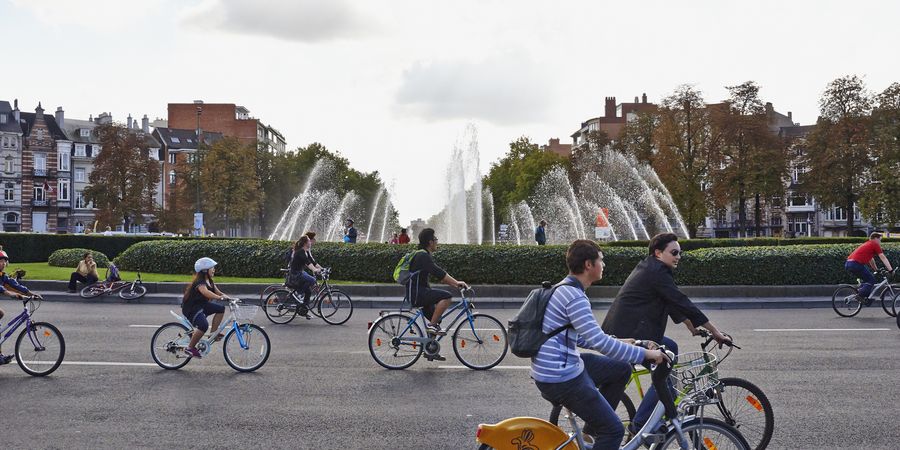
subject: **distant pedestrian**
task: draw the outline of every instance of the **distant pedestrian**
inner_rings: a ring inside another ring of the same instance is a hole
[[[357,241],[358,232],[354,226],[354,221],[351,219],[347,219],[346,224],[347,230],[344,237],[344,242],[347,243],[355,244]]]
[[[405,228],[401,228],[400,234],[398,237],[398,244],[407,244],[410,242],[410,238],[408,234],[408,230]]]
[[[538,227],[536,227],[535,232],[535,240],[538,245],[546,245],[546,230],[545,232],[546,220],[541,220]]]
[[[392,238],[389,243],[392,244],[399,244],[399,237],[398,233],[394,232]]]
[[[97,270],[97,266],[90,252],[85,252],[82,259],[78,264],[75,272],[72,273],[69,282],[68,291],[75,294],[78,282],[82,282],[87,284],[91,284],[97,282],[99,278]]]

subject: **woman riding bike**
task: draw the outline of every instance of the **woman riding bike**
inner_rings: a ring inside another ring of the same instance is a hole
[[[212,300],[223,300],[228,297],[218,289],[213,280],[217,263],[210,258],[204,257],[197,260],[194,266],[195,274],[190,286],[186,290],[183,297],[182,313],[195,328],[188,347],[184,351],[192,357],[201,358],[202,356],[196,346],[210,327],[206,316],[214,314],[212,329],[217,330],[224,316],[225,308],[222,304],[213,303]],[[215,337],[216,342],[225,336],[220,334]]]

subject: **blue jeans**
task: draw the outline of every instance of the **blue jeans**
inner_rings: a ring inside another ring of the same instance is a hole
[[[845,270],[849,271],[849,272],[862,280],[859,291],[860,298],[868,298],[874,287],[875,279],[868,267],[855,261],[847,260],[845,264]]]
[[[311,294],[311,289],[316,283],[316,278],[305,271],[302,271],[301,274],[303,282],[302,282],[301,286],[297,288],[297,290],[303,292],[303,301],[308,302],[310,298]]]
[[[637,430],[644,425],[649,418],[656,405],[659,401],[659,397],[655,389],[652,385],[646,392],[635,414],[633,421],[634,430]],[[658,344],[664,345],[667,349],[677,355],[678,353],[678,346],[676,342],[670,338],[664,336],[661,342]],[[669,382],[670,386],[671,388],[671,382]],[[674,388],[673,390],[673,397],[674,395]]]
[[[603,355],[591,354],[582,354],[581,358],[584,364],[584,371],[572,380],[560,383],[551,383],[535,382],[543,398],[555,404],[560,404],[568,408],[585,422],[584,433],[589,434],[595,438],[594,450],[618,450],[624,436],[624,428],[615,410],[621,398],[632,369],[629,363],[612,359]]]

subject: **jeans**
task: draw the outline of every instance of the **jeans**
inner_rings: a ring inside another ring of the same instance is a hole
[[[584,433],[589,434],[595,438],[594,450],[618,450],[624,436],[624,428],[615,410],[620,401],[632,369],[629,363],[612,359],[603,355],[591,354],[582,354],[581,358],[584,364],[584,371],[572,380],[560,383],[551,383],[535,382],[543,398],[555,404],[560,404],[568,408],[585,422]]]
[[[845,270],[849,271],[849,272],[862,280],[859,291],[859,296],[865,299],[870,295],[874,287],[875,279],[868,267],[855,261],[849,260],[845,264]]]
[[[72,273],[70,279],[68,287],[70,291],[76,290],[77,286],[77,282],[81,282],[87,284],[91,284],[97,282],[98,278],[89,273],[87,276],[82,275],[76,271]]]
[[[316,278],[303,270],[302,275],[303,282],[300,288],[296,289],[303,292],[303,300],[305,304],[309,301],[311,294],[311,289],[316,283]]]
[[[633,423],[634,430],[640,429],[647,421],[656,405],[659,401],[659,397],[655,389],[652,385],[646,392],[636,412],[632,423]],[[670,338],[664,336],[660,345],[666,346],[666,349],[677,355],[678,353],[678,346],[676,342]],[[672,389],[673,395],[674,397],[674,389]],[[669,384],[671,388],[671,382],[669,381]]]

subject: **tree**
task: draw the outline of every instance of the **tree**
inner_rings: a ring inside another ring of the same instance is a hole
[[[883,224],[891,224],[900,222],[900,179],[897,175],[900,171],[900,83],[895,82],[875,97],[876,105],[872,113],[872,149],[875,162],[872,168],[872,186],[863,193],[860,202],[860,208],[865,216]]]
[[[847,219],[846,229],[849,236],[853,233],[854,207],[870,181],[869,167],[873,164],[871,148],[871,119],[872,99],[862,79],[854,75],[835,79],[828,85],[820,100],[820,115],[815,129],[808,138],[809,148],[805,161],[809,170],[802,179],[807,190],[825,205],[832,204],[841,205],[845,208]]]
[[[196,208],[195,201],[196,184],[192,181],[196,176],[197,169],[194,165],[183,158],[179,158],[174,167],[174,184],[169,174],[165,174],[162,182],[168,184],[168,190],[165,202],[165,207],[158,211],[157,216],[161,230],[179,233],[190,233],[193,227],[193,213]]]
[[[100,222],[113,227],[124,222],[125,231],[129,229],[132,222],[143,223],[145,215],[150,215],[156,212],[154,198],[155,190],[159,182],[160,163],[149,157],[149,148],[144,135],[117,124],[106,124],[96,127],[96,131],[103,151],[95,157],[93,170],[89,178],[91,185],[84,190],[85,199],[97,208],[96,218]]]
[[[624,154],[634,157],[637,161],[653,165],[654,156],[657,150],[655,141],[660,122],[660,117],[659,112],[638,112],[635,119],[626,122],[622,132],[619,137],[613,145],[614,149]]]
[[[718,144],[719,137],[710,126],[709,112],[703,99],[701,92],[688,85],[682,85],[671,95],[663,100],[660,110],[660,123],[655,137],[657,153],[654,159],[654,167],[663,183],[667,186],[684,220],[691,238],[695,236],[697,229],[707,215],[706,195],[705,191],[713,148]]]
[[[221,226],[227,231],[235,221],[246,220],[254,216],[261,204],[261,192],[256,174],[255,154],[256,150],[252,145],[241,144],[237,138],[227,137],[213,143],[201,158],[200,180],[203,196],[201,200],[203,209],[206,214],[205,221],[211,224]]]

